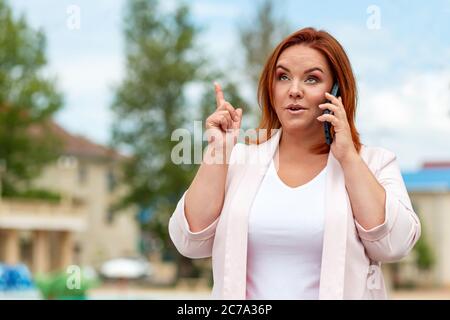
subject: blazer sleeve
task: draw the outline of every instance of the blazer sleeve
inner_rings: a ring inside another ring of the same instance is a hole
[[[220,216],[212,223],[203,230],[196,232],[191,231],[185,215],[185,198],[187,191],[185,191],[169,221],[169,234],[172,241],[180,254],[189,258],[206,258],[212,256],[212,249],[216,227],[219,220]]]
[[[383,149],[380,168],[375,175],[380,184],[384,187],[386,193],[385,206],[385,221],[380,225],[368,230],[364,229],[355,219],[355,223],[357,230],[369,257],[373,260],[381,262],[394,262],[399,260],[406,256],[411,250],[420,237],[421,231],[421,225],[417,215],[414,211],[402,177],[396,156],[393,152]]]
[[[212,256],[212,249],[217,225],[220,219],[220,216],[208,226],[202,230],[197,232],[191,232],[185,213],[185,198],[187,191],[187,189],[177,204],[176,208],[169,221],[169,236],[180,254],[189,258],[206,258]],[[226,181],[226,191],[228,188],[229,183],[233,173],[233,166],[238,163],[237,157],[238,150],[242,149],[243,144],[239,143],[233,147],[230,157]]]

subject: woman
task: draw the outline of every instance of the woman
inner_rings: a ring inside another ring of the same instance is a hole
[[[168,225],[171,239],[181,254],[191,258],[212,257],[214,282],[213,298],[224,299],[387,299],[380,263],[398,261],[409,253],[420,236],[420,223],[413,209],[399,169],[395,154],[383,148],[362,145],[355,127],[356,95],[355,81],[349,60],[342,46],[328,32],[305,28],[289,36],[277,46],[267,61],[261,76],[258,92],[262,113],[259,132],[269,131],[265,140],[260,134],[256,142],[248,144],[235,142],[239,132],[243,110],[236,109],[224,99],[220,86],[216,85],[217,110],[205,121],[210,138],[203,161],[191,185],[179,202]],[[328,145],[325,140],[324,121],[331,123],[332,144]],[[338,98],[329,94],[334,82],[339,84],[341,94]],[[213,158],[227,160],[222,162],[205,161]],[[331,114],[323,114],[327,108]]]

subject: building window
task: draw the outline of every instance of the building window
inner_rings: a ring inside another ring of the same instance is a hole
[[[88,172],[87,167],[85,164],[81,164],[78,168],[78,182],[81,186],[82,185],[86,184],[88,177]]]
[[[106,220],[107,224],[113,224],[114,220],[114,214],[113,209],[112,211],[111,209],[107,211],[106,216]]]
[[[60,157],[59,157],[57,162],[59,167],[66,169],[72,169],[76,167],[77,167],[78,162],[76,158],[73,156],[62,156]]]
[[[117,185],[117,180],[113,170],[111,169],[110,168],[107,172],[107,178],[106,176],[107,182],[107,187],[109,192],[113,192]]]
[[[81,263],[82,245],[80,243],[76,242],[73,249],[74,255],[74,263],[77,265],[81,265]]]

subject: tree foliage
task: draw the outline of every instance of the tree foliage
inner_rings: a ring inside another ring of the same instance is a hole
[[[45,37],[42,31],[37,31],[29,27],[24,16],[14,17],[11,9],[6,1],[0,0],[0,144],[0,154],[1,178],[3,195],[13,195],[29,187],[30,181],[39,174],[44,165],[56,158],[60,146],[56,139],[51,135],[47,124],[51,118],[62,106],[62,96],[55,87],[55,80],[45,74],[45,67],[47,63],[45,53]]]

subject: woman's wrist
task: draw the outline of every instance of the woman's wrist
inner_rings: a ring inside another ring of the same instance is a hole
[[[211,164],[228,164],[231,154],[232,150],[234,147],[235,143],[230,141],[211,141],[207,146],[204,155],[204,162]]]

